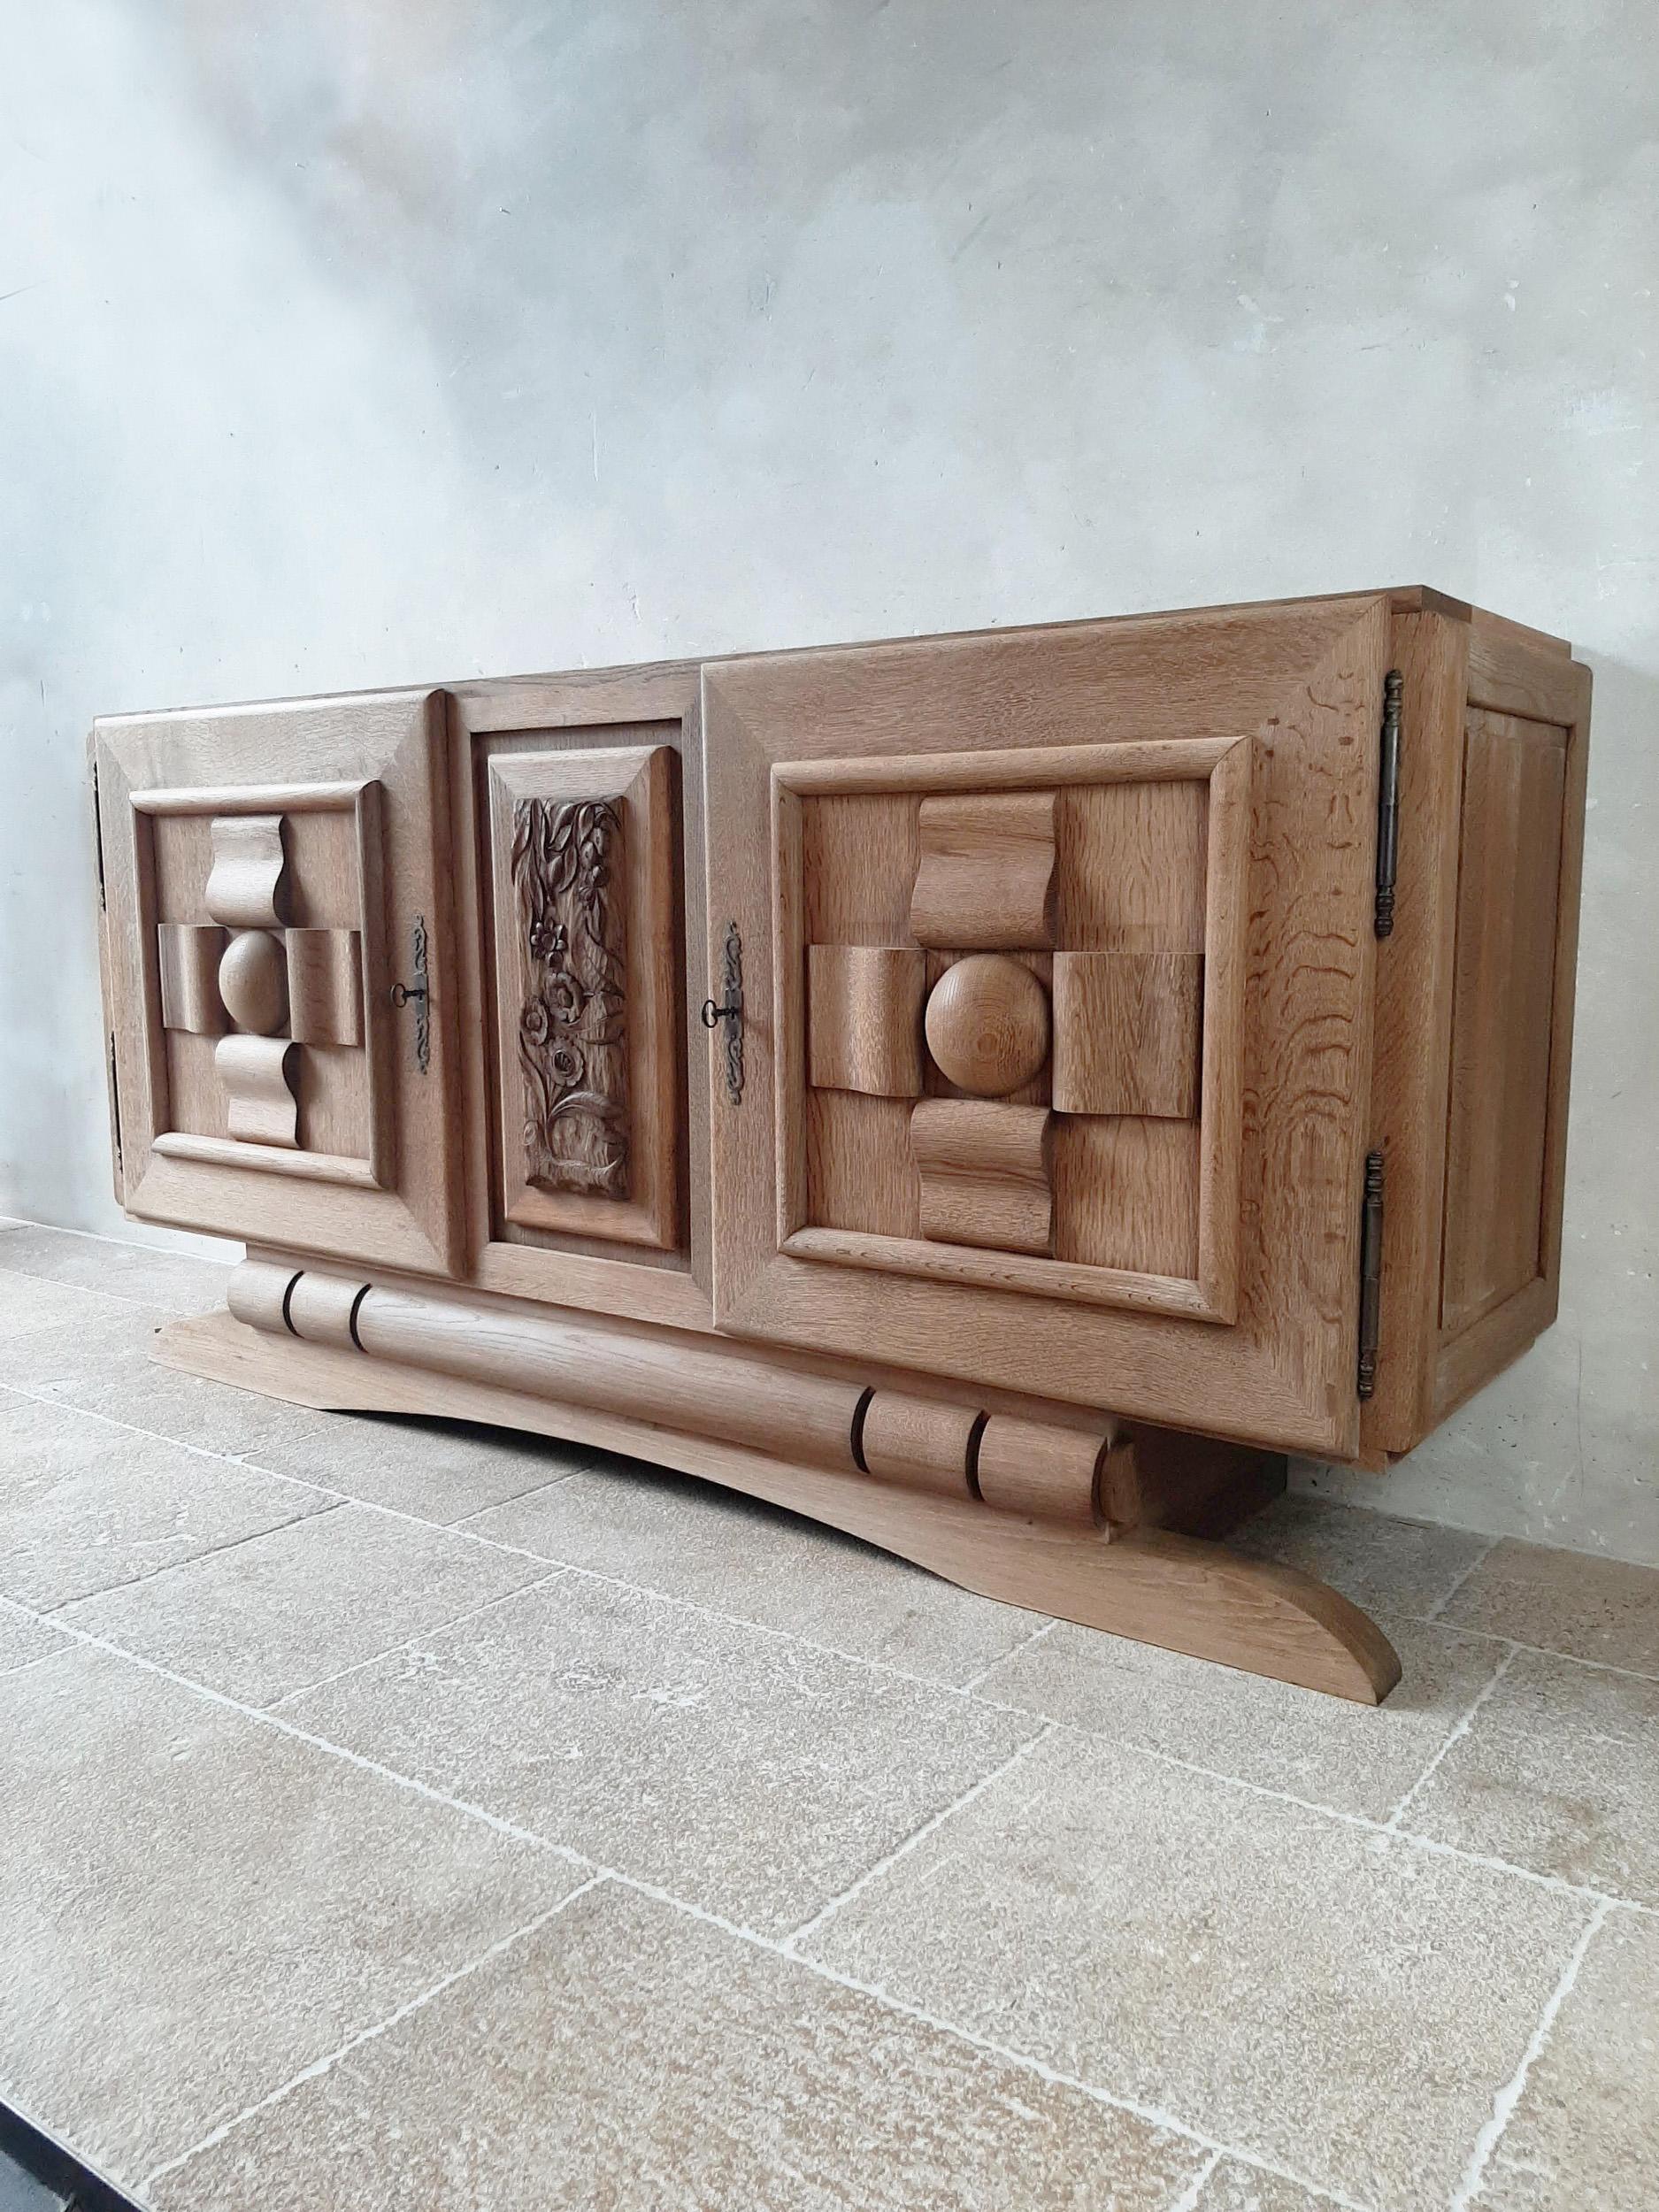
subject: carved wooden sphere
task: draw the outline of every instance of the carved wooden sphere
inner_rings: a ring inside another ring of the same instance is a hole
[[[979,954],[962,959],[948,969],[933,989],[926,1010],[925,1029],[929,1052],[944,1076],[960,1088],[982,1096],[1001,1096],[1028,1083],[1041,1068],[1048,1052],[1050,1023],[1048,998],[1041,981],[1021,963],[1002,955]]]
[[[286,950],[281,940],[269,932],[250,929],[234,934],[221,958],[218,977],[219,995],[226,1009],[241,1031],[270,1036],[284,1025],[288,1010]]]

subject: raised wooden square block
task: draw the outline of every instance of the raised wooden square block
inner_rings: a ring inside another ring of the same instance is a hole
[[[932,1240],[1046,1256],[1051,1249],[1053,1208],[1048,1158],[1048,1111],[1045,1109],[975,1100],[930,1099],[920,1102],[910,1116],[911,1147],[920,1180],[920,1225],[923,1235]]]
[[[1196,953],[1059,952],[1053,958],[1053,1109],[1069,1114],[1190,1119],[1198,1114],[1204,960]]]
[[[290,1034],[298,1042],[355,1047],[363,1041],[361,937],[355,929],[293,928],[285,933]]]
[[[1047,949],[1054,943],[1056,794],[1051,791],[941,795],[921,801],[918,812],[921,857],[911,895],[911,931],[923,946],[956,950]]]
[[[811,943],[807,949],[809,1080],[812,1087],[899,1098],[918,1096],[922,1088],[922,1010],[926,983],[924,954],[913,948]]]
[[[165,923],[157,925],[157,936],[162,1023],[165,1028],[215,1037],[224,1034],[231,1020],[220,997],[218,977],[220,964],[230,934],[223,926]]]

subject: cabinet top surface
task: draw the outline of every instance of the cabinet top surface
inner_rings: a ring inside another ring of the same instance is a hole
[[[809,653],[865,652],[887,645],[896,649],[1092,630],[1103,630],[1266,614],[1350,603],[1357,609],[1381,598],[1405,612],[1428,611],[1509,637],[1535,649],[1571,657],[1570,641],[1491,612],[1424,585],[1410,585],[1271,600],[1227,603],[1190,608],[1148,610],[1117,615],[1069,618],[1051,622],[855,641],[830,641],[806,647],[770,648],[764,651],[688,656],[667,661],[625,663],[575,670],[521,672],[503,676],[433,680],[398,688],[447,691],[463,699],[495,690],[502,685],[551,681],[603,686],[607,680]],[[96,727],[276,703],[269,699],[119,712],[97,717]],[[383,695],[383,686],[365,692],[326,695],[336,698],[364,699]]]

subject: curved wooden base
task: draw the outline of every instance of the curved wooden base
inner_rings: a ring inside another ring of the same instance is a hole
[[[687,1433],[666,1424],[285,1335],[219,1313],[173,1324],[159,1333],[157,1356],[165,1365],[320,1409],[384,1411],[464,1419],[525,1430],[642,1457],[756,1495],[846,1531],[987,1597],[1360,1702],[1379,1703],[1400,1678],[1399,1659],[1374,1624],[1340,1594],[1298,1571],[1236,1556],[1220,1545],[1153,1526],[1124,1531],[1000,1509],[977,1500],[874,1479],[871,1474],[780,1457],[740,1443]]]

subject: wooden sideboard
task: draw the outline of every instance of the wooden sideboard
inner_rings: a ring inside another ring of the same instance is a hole
[[[160,1356],[189,1370],[319,1407],[396,1409],[500,1422],[634,1453],[783,1502],[1014,1603],[1365,1701],[1386,1694],[1399,1666],[1376,1628],[1335,1592],[1217,1540],[1280,1486],[1290,1451],[1383,1469],[1531,1342],[1555,1312],[1590,678],[1561,641],[1415,588],[1017,630],[100,720],[92,744],[117,1189],[133,1216],[245,1240],[226,1312],[173,1325]]]

